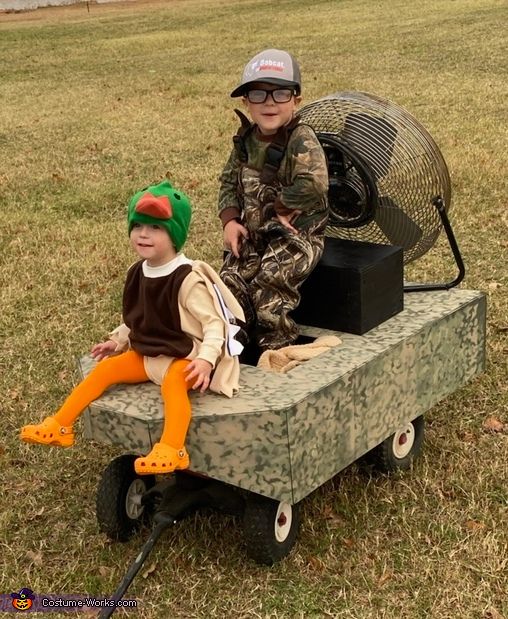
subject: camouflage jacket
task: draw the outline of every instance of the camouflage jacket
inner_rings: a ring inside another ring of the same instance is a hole
[[[276,214],[286,214],[292,210],[302,211],[301,215],[292,223],[299,230],[322,233],[326,224],[328,211],[327,193],[328,189],[328,175],[326,159],[322,148],[312,128],[304,124],[299,124],[292,130],[285,153],[275,179],[270,186],[262,185],[259,176],[264,164],[266,149],[269,142],[257,133],[256,127],[245,137],[245,145],[248,159],[242,163],[235,147],[220,177],[219,206],[219,215],[223,225],[232,219],[238,219],[252,232],[273,218]],[[247,212],[252,210],[256,206],[257,216],[249,216]]]

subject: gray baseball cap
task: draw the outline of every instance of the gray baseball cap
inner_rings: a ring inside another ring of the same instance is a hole
[[[292,86],[296,88],[297,94],[301,92],[301,80],[300,69],[298,64],[292,55],[285,51],[276,49],[269,49],[256,54],[247,64],[244,69],[240,85],[231,93],[231,97],[238,97],[242,96],[247,92],[249,84],[255,82],[263,82],[288,87]]]

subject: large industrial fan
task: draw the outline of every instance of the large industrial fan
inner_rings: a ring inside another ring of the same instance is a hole
[[[402,248],[404,265],[423,255],[434,245],[442,228],[444,228],[459,271],[458,276],[451,282],[431,284],[418,284],[405,287],[405,291],[447,289],[458,284],[464,277],[464,265],[448,217],[451,196],[450,179],[446,164],[435,142],[423,126],[405,110],[393,103],[373,95],[359,92],[341,92],[323,98],[304,106],[299,113],[302,121],[314,129],[324,149],[328,160],[330,217],[327,235],[348,240],[398,246]]]

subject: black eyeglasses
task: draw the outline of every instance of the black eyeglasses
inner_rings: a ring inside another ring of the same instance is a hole
[[[260,104],[265,102],[270,94],[274,102],[279,103],[285,103],[290,101],[294,94],[294,90],[289,88],[282,88],[280,89],[269,90],[259,89],[251,89],[246,94],[247,99],[252,103]]]

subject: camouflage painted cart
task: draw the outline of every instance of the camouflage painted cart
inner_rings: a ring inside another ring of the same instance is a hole
[[[270,564],[288,554],[295,541],[298,528],[298,503],[311,492],[366,453],[383,469],[407,468],[420,449],[423,437],[423,413],[485,369],[486,296],[476,291],[454,289],[404,295],[404,311],[361,336],[302,326],[302,332],[309,337],[333,333],[341,338],[342,344],[282,375],[251,366],[242,366],[240,394],[231,399],[211,394],[192,394],[193,417],[187,441],[192,471],[164,484],[177,486],[172,495],[182,513],[186,512],[189,493],[197,493],[197,504],[205,502],[243,514],[248,553],[257,561]],[[147,453],[161,434],[163,414],[158,386],[147,384],[114,387],[93,403],[85,415],[85,437],[105,443],[117,444],[135,455]],[[156,481],[135,477],[131,454],[112,462],[99,487],[98,516],[102,529],[117,540],[128,537],[157,492],[146,488]],[[85,375],[93,362],[88,357],[79,362]],[[107,513],[110,509],[127,511],[124,515]]]

